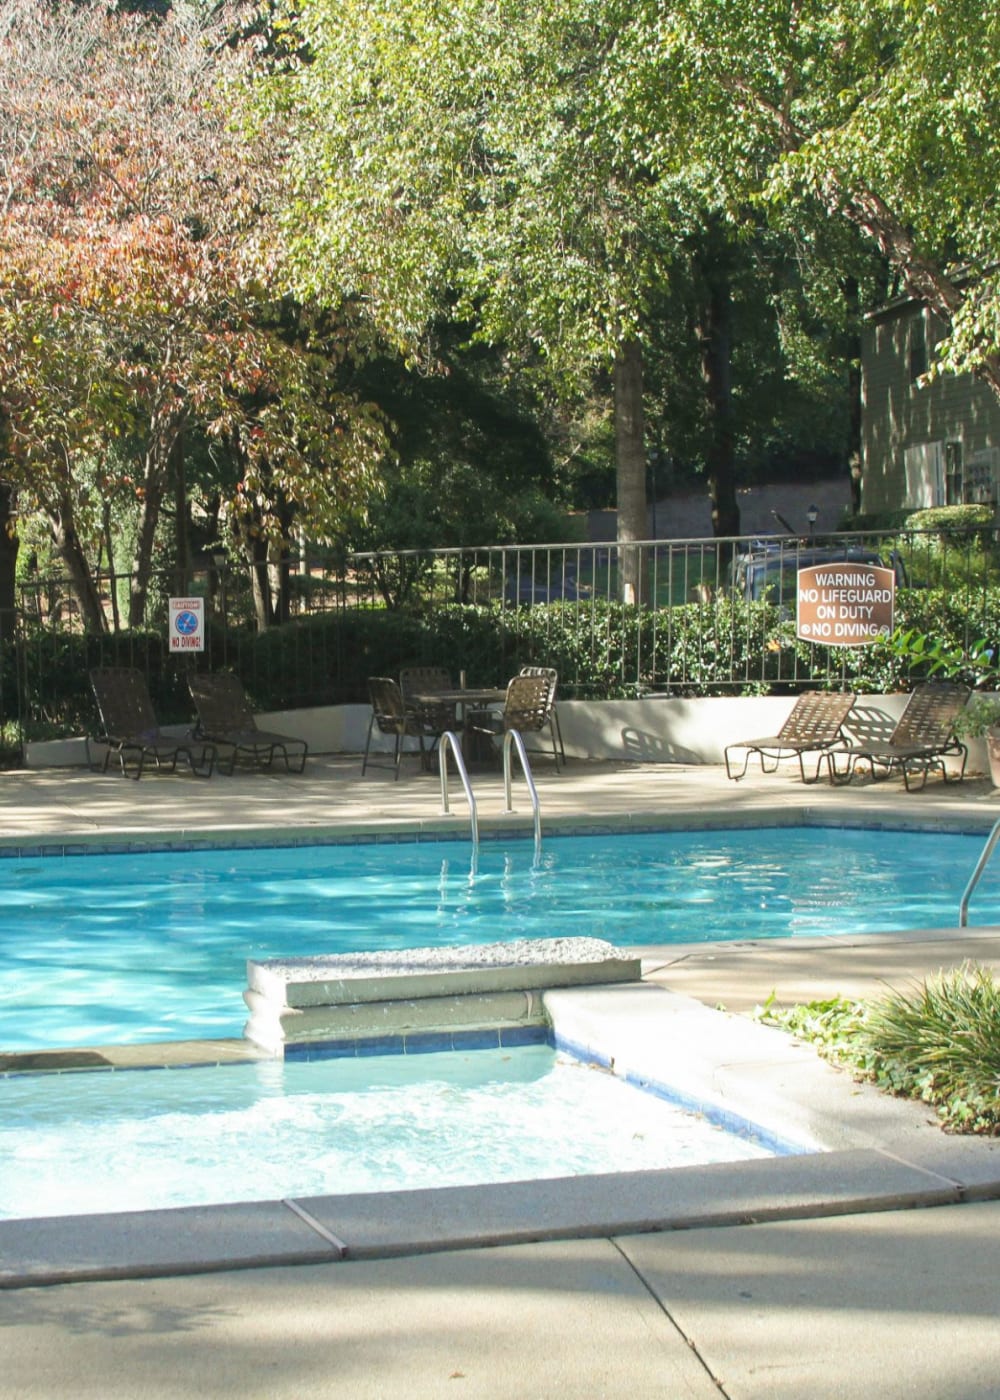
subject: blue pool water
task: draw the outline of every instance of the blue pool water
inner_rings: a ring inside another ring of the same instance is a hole
[[[741,1161],[772,1155],[771,1145],[730,1132],[592,1067],[538,1046],[499,1051],[396,1056],[299,1064],[274,1062],[197,1069],[11,1077],[4,1081],[0,1125],[0,1218],[16,1218],[444,1186]]]
[[[546,838],[536,861],[531,840],[484,842],[473,870],[468,844],[443,841],[0,859],[0,1051],[240,1035],[245,1018],[243,995],[246,959],[487,942],[518,938],[589,936],[629,945],[810,936],[955,925],[963,889],[984,844],[981,836],[833,829],[775,828]],[[973,922],[1000,922],[1000,872],[992,865],[973,900]]]

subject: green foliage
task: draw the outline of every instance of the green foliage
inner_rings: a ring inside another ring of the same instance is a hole
[[[147,677],[151,698],[161,724],[181,723],[191,718],[184,667],[166,654],[163,636],[158,632],[123,632],[107,636],[69,633],[29,624],[22,647],[26,695],[24,722],[28,738],[40,739],[93,731],[97,716],[88,678],[90,668],[114,665],[137,667]]]
[[[867,1022],[868,1010],[864,1002],[840,997],[834,997],[785,1008],[779,1007],[773,992],[764,1004],[755,1008],[754,1017],[763,1023],[780,1027],[804,1042],[811,1044],[826,1058],[832,1062],[853,1068],[860,1066],[859,1036]]]
[[[992,506],[980,504],[966,504],[928,508],[908,513],[904,525],[911,530],[954,532],[962,534],[978,528],[987,529],[993,527],[994,511]]]
[[[870,1075],[882,1088],[935,1105],[945,1126],[956,1131],[993,1135],[1000,1133],[1000,991],[990,970],[970,964],[928,980],[910,994],[895,993],[872,1006],[860,1045],[870,1058]]]
[[[897,596],[898,632],[893,640],[864,647],[838,648],[796,641],[793,620],[775,604],[720,595],[671,607],[639,608],[604,597],[522,606],[444,601],[454,597],[454,579],[443,580],[441,598],[419,608],[337,608],[259,632],[249,627],[223,628],[217,616],[210,620],[204,666],[235,668],[259,709],[366,702],[368,675],[395,675],[406,664],[440,664],[455,674],[464,668],[470,684],[501,683],[523,664],[547,664],[559,670],[561,694],[568,698],[630,698],[650,690],[693,696],[777,693],[804,686],[850,688],[862,695],[907,690],[918,680],[936,674],[975,683],[988,675],[1000,636],[1000,589],[900,589]],[[83,637],[28,622],[23,649],[27,691],[23,711],[32,736],[81,732],[93,718],[86,671],[96,664],[134,664],[148,674],[163,723],[191,717],[181,663],[166,653],[164,636],[157,631]]]
[[[967,643],[957,640],[954,633],[937,633],[933,637],[915,628],[896,629],[890,643],[893,652],[906,661],[912,671],[921,676],[936,677],[941,680],[964,682],[976,687],[993,688],[1000,674],[996,644],[981,636]]]
[[[780,1009],[772,997],[755,1014],[763,1023],[779,1026],[812,1045],[827,1059],[851,1069],[858,1078],[868,1080],[889,1093],[923,1101],[935,1107],[943,1125],[951,1131],[994,1136],[1000,1134],[1000,990],[991,971],[972,963],[928,979],[910,993],[892,992],[870,1003],[836,998]]]

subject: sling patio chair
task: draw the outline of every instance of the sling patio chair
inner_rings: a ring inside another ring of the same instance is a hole
[[[916,790],[923,788],[931,771],[940,770],[943,781],[960,781],[964,778],[968,749],[955,735],[955,724],[970,695],[969,687],[961,684],[929,681],[918,684],[909,696],[901,716],[886,741],[872,740],[850,743],[831,750],[825,755],[831,783],[842,784],[850,782],[861,765],[867,765],[873,781],[883,780],[898,772],[902,774],[907,791],[913,790],[911,779],[921,778]],[[957,775],[949,777],[945,760],[950,757],[961,761]]]
[[[308,749],[304,740],[259,728],[242,684],[232,672],[190,674],[188,684],[197,714],[196,736],[211,742],[218,748],[232,749],[228,764],[224,771],[231,775],[240,756],[247,755],[255,765],[270,769],[277,754],[281,754],[288,772],[303,773]]]
[[[557,773],[560,765],[560,753],[552,718],[555,695],[555,672],[539,668],[536,674],[519,674],[509,680],[502,710],[487,710],[475,712],[469,715],[468,727],[472,730],[490,735],[494,739],[501,738],[506,731],[515,730],[522,734],[539,733],[548,729],[552,745],[552,753]]]
[[[372,713],[370,717],[361,771],[363,777],[369,766],[388,766],[372,762],[370,755],[373,734],[377,731],[394,739],[391,765],[398,781],[403,738],[413,737],[418,740],[422,768],[427,768],[442,731],[433,718],[429,720],[421,708],[412,708],[406,704],[400,684],[396,680],[386,677],[369,677],[368,687]],[[425,739],[430,741],[429,747],[425,747]]]
[[[799,695],[783,725],[775,735],[750,739],[729,744],[724,752],[727,776],[736,782],[746,775],[751,757],[755,754],[759,755],[762,773],[776,772],[781,759],[798,758],[802,780],[809,785],[818,781],[825,756],[834,747],[848,743],[843,726],[854,704],[855,696],[850,693],[807,691]],[[812,777],[806,775],[805,754],[816,755],[816,770]],[[743,766],[737,773],[731,754],[736,749],[744,750]]]
[[[554,743],[558,746],[559,756],[564,765],[566,758],[556,702],[556,694],[558,683],[558,673],[556,669],[548,667],[525,665],[520,668],[519,675],[524,676],[540,676],[548,678],[551,684],[550,708],[548,724]]]
[[[144,676],[138,669],[127,667],[98,667],[88,673],[100,720],[100,732],[85,739],[88,768],[95,771],[91,750],[91,743],[104,747],[104,758],[99,771],[107,772],[112,755],[117,755],[123,775],[140,779],[150,760],[158,768],[174,773],[180,756],[186,757],[195,776],[210,777],[216,760],[216,751],[213,744],[189,734],[182,737],[165,734],[159,725]]]
[[[427,698],[437,692],[449,692],[455,689],[451,676],[444,668],[429,666],[416,666],[401,669],[399,681],[403,702],[407,710],[418,715],[424,726],[424,733],[434,732],[439,736],[445,732],[456,728],[456,706],[454,702],[432,701]]]

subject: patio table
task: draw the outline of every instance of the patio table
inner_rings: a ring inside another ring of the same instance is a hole
[[[468,719],[470,711],[483,709],[491,705],[503,704],[506,699],[506,688],[488,687],[467,687],[415,692],[409,697],[411,701],[420,706],[432,706],[436,704],[455,705],[459,711],[462,730],[461,738],[463,757],[467,764],[484,762],[488,756],[485,752],[480,736],[469,728]]]

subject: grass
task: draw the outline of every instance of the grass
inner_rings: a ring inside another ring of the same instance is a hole
[[[884,1091],[933,1105],[947,1131],[994,1136],[1000,1135],[1000,990],[990,970],[969,963],[939,974],[908,993],[892,992],[877,1000],[862,1002],[838,998],[778,1010],[771,998],[756,1014],[765,1023],[779,1026],[815,1046],[824,1057],[851,1070],[857,1078],[871,1081]]]

